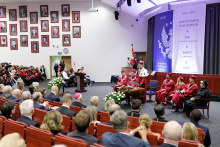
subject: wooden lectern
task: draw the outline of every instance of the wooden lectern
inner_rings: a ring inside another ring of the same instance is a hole
[[[87,90],[85,90],[84,85],[84,76],[87,74],[83,73],[75,73],[75,74],[77,78],[77,90],[76,88],[75,92],[87,92]]]

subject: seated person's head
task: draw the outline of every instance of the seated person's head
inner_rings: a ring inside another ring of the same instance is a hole
[[[7,118],[11,116],[12,116],[13,113],[15,113],[15,102],[10,100],[6,102],[1,106],[1,109],[2,115],[6,117]]]
[[[152,123],[151,117],[147,114],[145,113],[139,116],[139,124],[146,127],[146,129],[150,129],[150,127]]]
[[[95,122],[97,119],[96,120],[97,116],[97,109],[93,106],[88,106],[85,110],[90,116],[90,122]]]
[[[194,122],[199,122],[200,119],[201,121],[201,116],[202,116],[201,112],[197,109],[194,109],[190,114],[190,120]]]
[[[0,92],[3,92],[4,84],[0,84]]]
[[[19,110],[20,108],[21,115],[24,115],[32,117],[34,113],[33,101],[31,100],[27,100],[23,101],[19,106]]]
[[[196,127],[193,123],[187,122],[188,123],[184,123],[183,128],[182,134],[182,138],[185,140],[190,140],[195,141],[199,143],[198,140],[198,132]]]
[[[26,147],[26,145],[24,139],[22,138],[21,137],[18,133],[13,133],[9,134],[3,137],[0,142],[0,146],[3,147]]]
[[[165,110],[163,105],[161,104],[159,104],[155,106],[154,109],[155,113],[157,117],[163,117],[165,113]]]
[[[114,113],[115,112],[122,109],[120,107],[118,104],[112,104],[108,109],[109,114],[110,118]]]
[[[33,101],[36,103],[42,103],[43,101],[42,94],[39,92],[35,92],[32,96]]]
[[[51,88],[51,92],[57,94],[59,90],[57,86],[52,86]]]
[[[90,120],[90,115],[84,110],[82,110],[75,116],[74,121],[76,127],[79,132],[85,132],[89,126]]]
[[[46,94],[46,89],[44,88],[40,88],[36,91],[41,93],[44,98]]]
[[[109,106],[116,103],[115,102],[112,98],[111,100],[108,100],[105,104],[105,110],[108,110]]]
[[[33,82],[32,84],[36,89],[37,91],[39,87],[39,82]]]
[[[125,111],[121,110],[116,111],[113,115],[112,114],[111,120],[113,127],[116,133],[117,132],[124,131],[128,130],[129,123],[127,119],[127,115]]]
[[[59,111],[55,110],[47,112],[45,116],[41,126],[39,127],[42,129],[48,130],[52,132],[57,131],[59,131],[63,130],[64,127],[60,124],[64,121],[63,120],[62,116]]]
[[[29,87],[29,91],[31,92],[32,95],[35,91],[36,93],[36,90],[34,86],[32,85],[30,85]]]
[[[90,98],[91,107],[92,106],[97,107],[99,104],[99,97],[98,96],[94,96]]]
[[[68,91],[64,92],[62,96],[64,96],[66,94],[71,94],[69,93],[71,92]]]
[[[12,92],[12,87],[10,86],[4,86],[3,91],[3,93],[7,94],[11,94]]]
[[[81,94],[80,93],[76,93],[74,96],[75,101],[81,103],[82,103],[83,99]]]
[[[132,110],[138,111],[139,112],[142,106],[142,104],[141,100],[137,99],[133,99],[135,100],[132,100],[132,102],[131,106]]]
[[[23,100],[26,100],[33,98],[31,96],[31,95],[30,91],[25,91],[22,93],[21,100],[25,101]]]
[[[72,98],[74,97],[70,94],[65,94],[62,98],[62,100],[63,104],[70,107],[72,103]]]
[[[12,96],[16,97],[17,99],[21,98],[22,94],[22,91],[19,89],[14,89],[12,93]]]
[[[19,82],[18,84],[17,82],[17,89],[20,89],[22,91],[25,89],[24,84],[23,82]]]

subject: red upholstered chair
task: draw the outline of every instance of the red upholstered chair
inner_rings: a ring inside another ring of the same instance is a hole
[[[6,99],[2,97],[0,99],[0,108],[1,110],[1,106],[7,101],[9,100],[7,99]]]
[[[158,141],[158,136],[154,135],[151,133],[147,133],[147,137],[148,141],[151,146],[158,146],[158,143],[159,139]],[[141,135],[140,137],[139,133],[136,133],[134,136],[141,139]]]
[[[103,122],[109,122],[110,121],[110,117],[108,112],[105,112],[99,111],[100,115],[100,121]]]
[[[54,101],[53,102],[53,106],[56,106],[61,107],[62,105],[62,103]]]
[[[75,111],[73,112],[79,113],[80,109],[80,107],[72,106],[70,106],[70,110]]]
[[[162,122],[152,121],[152,124],[150,128],[152,132],[161,134],[162,136],[162,131],[164,127],[165,123],[166,122]]]
[[[139,118],[135,117],[127,116],[128,122],[129,120],[130,125],[129,129],[135,129],[140,126],[139,122]]]
[[[52,105],[53,107],[53,105],[52,101],[47,99],[43,99],[44,103],[45,101],[49,102],[49,105]]]
[[[4,121],[8,119],[3,116],[0,116],[0,140],[4,135]]]
[[[92,147],[107,147],[96,143],[92,143],[94,144],[89,146]]]
[[[113,126],[109,125],[105,125],[101,123],[97,123],[97,129],[96,134],[96,138],[98,138],[100,143],[101,143],[101,138],[102,134],[107,133],[105,132],[110,132],[115,133],[114,128],[113,130]]]
[[[198,143],[194,141],[188,140],[180,140],[178,147],[198,147]],[[159,139],[159,145],[162,145],[164,143],[164,139],[165,138],[161,137]]]
[[[88,129],[88,134],[93,136],[96,137],[96,133],[93,131],[98,128],[95,126],[94,127],[94,123],[90,123]]]
[[[55,136],[55,145],[58,144],[63,144],[67,146],[68,147],[88,147],[88,145],[84,140],[78,139],[64,135],[60,133],[57,133],[59,134]]]
[[[204,131],[200,128],[197,128],[198,134],[198,140],[202,145],[204,142],[205,136],[205,132],[202,132]]]
[[[34,110],[34,114],[33,119],[34,121],[40,124],[42,124],[44,117],[48,111],[43,110],[36,108]]]
[[[68,118],[66,115],[62,115],[63,119],[62,126],[63,124],[64,128],[62,131],[65,131],[67,133],[71,132],[72,128],[71,129],[72,121],[69,116]]]
[[[15,105],[15,112],[16,113],[12,114],[12,118],[16,119],[16,120],[21,116],[19,107],[20,103],[16,102]]]
[[[72,117],[72,131],[76,131],[77,129],[74,122],[74,117]]]

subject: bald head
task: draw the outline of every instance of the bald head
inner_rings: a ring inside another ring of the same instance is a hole
[[[90,101],[92,106],[97,107],[99,104],[99,97],[98,96],[95,96],[91,97]]]
[[[16,97],[17,99],[21,98],[22,93],[21,90],[17,89],[13,89],[15,90],[12,92],[12,96]]]
[[[58,87],[56,86],[52,86],[51,91],[52,92],[57,94],[58,92]]]

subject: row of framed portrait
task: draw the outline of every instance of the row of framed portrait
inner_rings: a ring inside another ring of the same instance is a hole
[[[65,34],[63,35],[62,36],[62,42],[63,46],[71,46],[71,38],[70,34]],[[13,50],[18,50],[18,39],[16,38],[10,38],[10,49]],[[37,41],[31,41],[31,52],[34,53],[39,53],[39,42]],[[28,47],[28,35],[20,35],[20,41],[21,47]],[[49,35],[41,35],[41,39],[42,47],[49,47]],[[2,47],[6,47],[8,46],[7,39],[7,35],[1,35],[0,38],[0,46]]]
[[[62,16],[65,17],[69,17],[70,15],[70,5],[68,4],[62,4],[61,7]],[[40,5],[40,16],[43,17],[47,17],[49,16],[48,5]],[[58,23],[59,21],[59,16],[58,11],[50,11],[51,19],[51,23]],[[72,11],[72,23],[80,23],[80,11]],[[17,10],[15,9],[9,9],[9,21],[17,21]],[[19,17],[22,18],[26,18],[27,16],[27,6],[19,6]],[[38,12],[30,12],[30,19],[31,23],[38,23]],[[6,18],[6,6],[0,6],[0,18]]]

